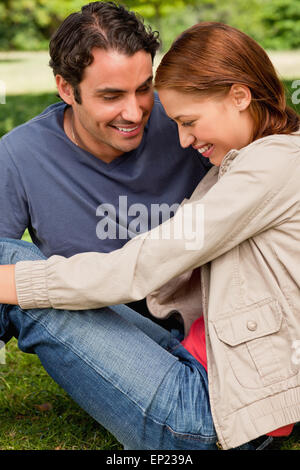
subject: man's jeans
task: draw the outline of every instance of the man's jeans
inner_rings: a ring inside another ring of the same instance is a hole
[[[216,449],[216,436],[209,405],[207,375],[203,366],[186,351],[177,339],[168,331],[124,305],[84,311],[71,311],[48,309],[23,310],[16,306],[0,305],[0,338],[6,342],[13,336],[18,338],[19,347],[22,351],[37,354],[48,373],[90,415],[112,433],[126,449],[203,450]],[[26,242],[0,238],[0,264],[14,264],[19,261],[45,258],[34,245]]]

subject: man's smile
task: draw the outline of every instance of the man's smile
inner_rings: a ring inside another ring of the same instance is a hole
[[[128,137],[134,137],[138,135],[143,129],[143,123],[138,123],[140,124],[130,125],[126,125],[121,124],[119,125],[111,124],[108,126],[112,128],[115,130],[121,135]]]

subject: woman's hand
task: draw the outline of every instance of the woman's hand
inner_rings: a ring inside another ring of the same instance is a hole
[[[15,278],[15,265],[2,265],[0,268],[0,304],[10,304],[17,305],[18,303],[16,291]]]

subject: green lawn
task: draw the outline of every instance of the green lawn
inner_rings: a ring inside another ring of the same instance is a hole
[[[114,438],[75,404],[60,387],[55,384],[47,375],[36,356],[22,353],[17,347],[17,340],[11,340],[6,347],[6,365],[0,365],[0,421],[1,425],[0,442],[0,450],[9,450],[82,449],[86,450],[97,449],[115,450],[121,448]],[[6,104],[0,104],[0,136],[39,113],[46,107],[57,100],[53,86],[53,78],[50,71],[46,67],[47,53],[34,55],[0,55],[0,79],[10,80],[10,94],[7,95]],[[276,442],[276,448],[300,450],[300,429],[298,428],[289,439],[281,439]],[[31,240],[26,232],[23,239]],[[286,85],[289,89],[292,81],[287,81]],[[37,75],[41,67],[43,72]]]
[[[1,424],[0,443],[0,450],[47,450],[51,449],[66,450],[108,450],[121,448],[113,437],[74,403],[60,387],[47,375],[36,356],[23,353],[18,349],[16,340],[11,340],[6,347],[6,365],[0,365],[0,420]]]
[[[0,52],[0,79],[6,83],[6,90],[8,95],[22,95],[26,93],[40,93],[44,92],[55,91],[55,81],[51,69],[48,64],[49,62],[49,57],[48,52],[39,52]]]

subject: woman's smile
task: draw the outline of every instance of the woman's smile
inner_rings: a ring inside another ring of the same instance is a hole
[[[195,146],[193,144],[193,148],[194,148],[205,157],[208,158],[209,158],[214,150],[215,147],[214,144],[205,144],[207,145]]]

